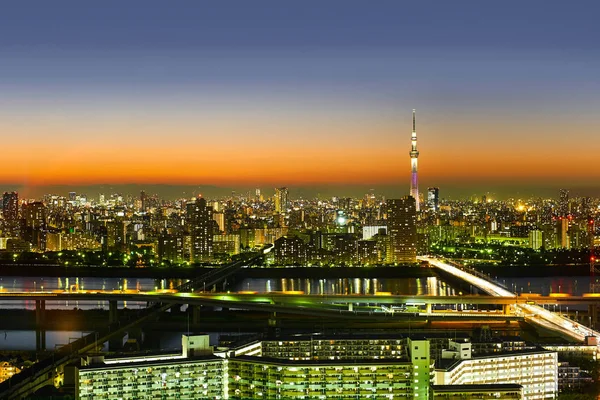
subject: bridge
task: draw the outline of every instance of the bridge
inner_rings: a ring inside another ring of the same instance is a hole
[[[21,399],[25,398],[42,387],[53,382],[54,377],[58,370],[87,352],[96,351],[106,342],[118,335],[122,335],[142,323],[171,308],[173,303],[163,304],[158,298],[153,298],[148,308],[139,311],[135,320],[118,319],[117,302],[109,299],[109,322],[106,327],[100,331],[89,334],[57,350],[52,356],[39,361],[29,368],[0,383],[0,399]],[[261,253],[247,260],[240,260],[215,269],[177,288],[177,292],[194,291],[201,286],[210,288],[243,268],[253,264],[272,248],[267,245]],[[41,325],[44,319],[45,302],[49,299],[55,299],[56,293],[30,293],[39,297],[30,298],[36,302],[36,322]],[[43,331],[37,331],[36,336],[36,341],[45,342],[45,336]],[[27,299],[27,294],[21,292],[20,297],[16,294],[21,300]],[[4,293],[9,300],[13,293]]]
[[[552,312],[538,305],[541,301],[541,297],[531,298],[523,304],[516,301],[520,297],[509,291],[500,285],[484,278],[478,276],[466,270],[437,258],[424,256],[418,258],[422,261],[428,262],[430,266],[437,268],[478,288],[488,294],[497,298],[512,298],[516,300],[514,306],[516,314],[524,317],[525,321],[555,332],[564,337],[568,337],[577,341],[585,341],[587,337],[600,337],[600,333],[580,323]],[[593,295],[581,296],[577,299],[581,302],[595,302],[598,297]],[[554,304],[561,301],[571,301],[571,305],[576,298],[565,296],[562,297],[550,296],[554,299]]]
[[[437,318],[460,320],[482,321],[486,320],[525,321],[552,331],[576,341],[584,341],[587,336],[600,336],[597,332],[579,323],[551,312],[540,306],[546,304],[595,304],[600,301],[600,295],[575,296],[555,295],[549,296],[525,295],[519,296],[480,276],[438,259],[430,257],[419,257],[431,265],[484,291],[490,296],[469,295],[449,296],[413,296],[378,293],[371,295],[312,295],[299,292],[277,293],[258,293],[250,292],[228,293],[210,293],[198,291],[215,285],[241,269],[257,261],[262,254],[249,260],[232,263],[210,272],[185,284],[173,291],[152,291],[148,292],[124,291],[29,292],[0,292],[0,300],[35,300],[37,314],[42,322],[46,301],[109,301],[109,323],[104,331],[93,333],[60,349],[53,359],[42,360],[24,374],[19,374],[0,385],[0,398],[23,398],[47,383],[59,367],[92,350],[97,349],[98,345],[167,310],[177,304],[187,304],[193,306],[206,306],[269,312],[273,314],[282,313],[327,318],[381,321],[399,320],[430,321]],[[129,321],[119,320],[116,306],[119,301],[144,302],[152,306],[140,311],[136,319]],[[484,312],[437,310],[433,306],[453,306],[458,304],[475,304],[501,307],[501,311]],[[413,304],[425,307],[416,312],[394,311],[394,305]]]
[[[259,293],[243,291],[239,292],[198,292],[182,293],[175,290],[140,291],[132,290],[112,290],[108,291],[94,290],[80,290],[78,291],[50,292],[0,292],[0,301],[89,301],[158,303],[201,305],[208,305],[208,303],[218,301],[220,306],[231,307],[238,305],[241,309],[243,304],[262,303],[307,306],[319,306],[325,304],[364,304],[387,305],[402,304],[445,305],[466,304],[489,305],[516,305],[520,304],[555,305],[600,304],[600,294],[593,293],[576,296],[560,293],[544,296],[533,294],[487,296],[483,295],[459,295],[447,296],[425,295],[394,295],[386,292],[369,295],[354,294],[350,295],[306,294],[299,292],[271,292]]]

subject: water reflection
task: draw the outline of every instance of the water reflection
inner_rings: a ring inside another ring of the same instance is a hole
[[[552,293],[565,293],[573,295],[581,295],[590,291],[590,278],[585,276],[569,277],[554,276],[556,277],[514,278],[503,278],[498,282],[503,284],[507,289],[517,293],[535,293],[547,296]]]
[[[36,331],[32,330],[9,330],[7,331],[3,331],[0,337],[0,350],[36,350]],[[87,334],[87,332],[75,331],[46,331],[46,347],[48,350],[63,346],[76,340]]]
[[[445,296],[456,295],[457,291],[446,283],[434,277],[426,278],[403,278],[393,279],[359,278],[319,279],[292,278],[272,279],[246,279],[234,287],[234,291],[253,291],[263,293],[267,292],[292,291],[300,291],[306,294],[321,295],[361,295],[368,294],[372,295],[379,292],[388,292],[395,295],[436,295]]]
[[[184,283],[184,279],[160,279],[138,278],[106,278],[84,277],[0,277],[0,292],[58,292],[82,290],[89,291],[99,290],[104,291],[123,291],[130,290],[149,291],[163,289],[172,289]],[[46,301],[46,309],[107,309],[109,303],[105,301]],[[23,301],[0,301],[0,309],[24,309],[34,310],[36,301],[25,300]],[[141,308],[146,307],[146,302],[119,302],[119,308],[125,307],[130,308]]]

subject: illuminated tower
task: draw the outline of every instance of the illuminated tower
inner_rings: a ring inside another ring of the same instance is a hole
[[[410,195],[415,199],[416,203],[416,211],[418,212],[420,209],[419,199],[418,180],[418,159],[419,153],[417,149],[416,122],[416,111],[417,110],[413,109],[413,126],[411,138],[411,149],[410,153],[411,163],[411,182]]]

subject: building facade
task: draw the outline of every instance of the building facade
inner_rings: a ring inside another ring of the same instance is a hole
[[[190,262],[206,262],[212,260],[213,250],[213,228],[212,207],[208,206],[206,200],[200,196],[193,201],[187,204],[187,216],[191,239]]]
[[[196,399],[287,399],[293,398],[316,399],[433,399],[437,400],[464,399],[532,399],[554,399],[557,395],[557,352],[541,350],[490,355],[471,358],[469,341],[450,341],[450,346],[442,340],[402,338],[332,338],[319,337],[251,342],[232,349],[221,349],[214,353],[206,335],[183,336],[183,354],[147,355],[137,358],[106,360],[101,359],[65,373],[65,385],[73,383],[80,399],[110,399],[119,398],[123,400],[167,398]],[[431,356],[447,348],[452,359],[444,358],[437,360]]]
[[[412,263],[416,262],[417,248],[416,203],[415,199],[410,196],[406,196],[400,199],[393,199],[387,200],[387,222],[390,250],[387,255],[387,262],[394,263]]]
[[[557,382],[558,370],[557,352],[538,350],[485,356],[453,360],[444,366],[436,366],[434,384],[439,385],[468,385],[491,384],[518,384],[523,386],[523,399],[527,400],[548,399],[555,399],[558,394],[558,386]]]

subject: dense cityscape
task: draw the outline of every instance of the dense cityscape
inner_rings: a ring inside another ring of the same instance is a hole
[[[327,398],[530,399],[567,398],[582,390],[596,394],[598,339],[596,302],[578,308],[598,292],[595,278],[596,218],[600,208],[598,199],[574,196],[564,188],[555,199],[495,199],[487,194],[460,201],[446,200],[438,187],[429,187],[423,196],[419,191],[415,113],[413,109],[410,195],[390,200],[372,191],[360,198],[340,197],[317,199],[294,198],[285,186],[266,196],[261,189],[220,199],[195,198],[170,200],[141,192],[138,197],[101,193],[96,200],[71,191],[67,196],[46,194],[42,199],[20,199],[18,192],[5,192],[2,201],[2,264],[6,272],[11,266],[42,278],[53,268],[60,268],[58,276],[73,275],[76,283],[44,288],[44,278],[23,291],[2,286],[0,295],[6,300],[32,295],[35,299],[36,351],[46,352],[49,305],[56,300],[76,299],[77,306],[97,297],[96,308],[103,309],[108,298],[108,331],[95,328],[93,346],[84,335],[76,351],[69,345],[59,350],[61,361],[15,359],[10,353],[2,366],[2,379],[10,383],[6,398],[30,397],[39,380],[11,382],[37,366],[52,379],[41,378],[41,388],[54,387],[53,397],[89,399],[111,398]],[[138,281],[132,291],[126,279],[113,289],[90,287],[80,277],[122,267],[169,277],[174,270],[198,271],[182,284],[144,290]],[[497,275],[516,265],[522,277],[558,273],[555,268],[568,267],[567,275],[590,271],[590,282],[583,295],[550,287],[548,292],[532,293],[530,282],[525,286],[500,284]],[[170,309],[167,325],[173,326],[174,304],[183,303],[179,294],[186,296],[187,334],[183,335],[180,354],[167,351],[143,320]],[[230,295],[236,278],[249,277],[247,267],[269,271],[284,269],[281,290],[274,290],[268,280],[264,291],[239,290]],[[221,335],[216,344],[209,334],[190,334],[190,325],[211,331],[217,314],[217,326],[260,310],[263,328],[238,327],[238,335]],[[427,292],[420,288],[413,297],[401,290],[385,291],[376,278],[385,266],[401,273],[386,276],[427,277]],[[338,286],[322,279],[312,288],[311,271],[344,271]],[[320,329],[303,329],[279,319],[283,313],[298,321],[320,320]],[[352,333],[322,319],[342,312]],[[564,296],[573,311],[556,313],[557,296]],[[127,310],[143,299],[162,299],[157,303],[146,302],[145,313]],[[434,329],[447,325],[456,331],[450,336]],[[467,283],[471,299],[456,299],[465,295]],[[98,345],[98,335],[107,338],[105,344]],[[485,270],[492,266],[495,277]]]
[[[350,1],[304,2],[179,2],[167,5],[153,0],[97,3],[60,0],[4,6],[0,15],[0,131],[2,138],[0,185],[0,399],[21,400],[289,399],[322,400],[600,400],[600,194],[598,184],[598,29],[596,4],[530,1],[517,4],[462,0],[455,2]]]
[[[42,200],[20,199],[17,192],[6,192],[3,196],[1,249],[6,250],[2,256],[4,261],[50,263],[69,265],[152,267],[187,266],[205,263],[226,263],[242,254],[256,251],[266,244],[274,244],[274,253],[265,261],[271,265],[348,266],[416,263],[416,255],[460,253],[455,257],[483,263],[551,265],[558,263],[581,264],[589,261],[598,231],[594,221],[599,211],[599,199],[573,196],[568,190],[561,190],[555,199],[519,199],[497,200],[483,195],[460,201],[444,200],[438,188],[429,188],[418,202],[422,210],[417,212],[415,198],[387,199],[372,192],[361,198],[337,197],[326,199],[294,199],[285,186],[266,196],[258,188],[254,193],[234,194],[224,199],[206,199],[201,196],[190,199],[166,200],[143,192],[136,198],[117,194],[101,195],[96,199],[72,192],[68,196],[46,195]]]

